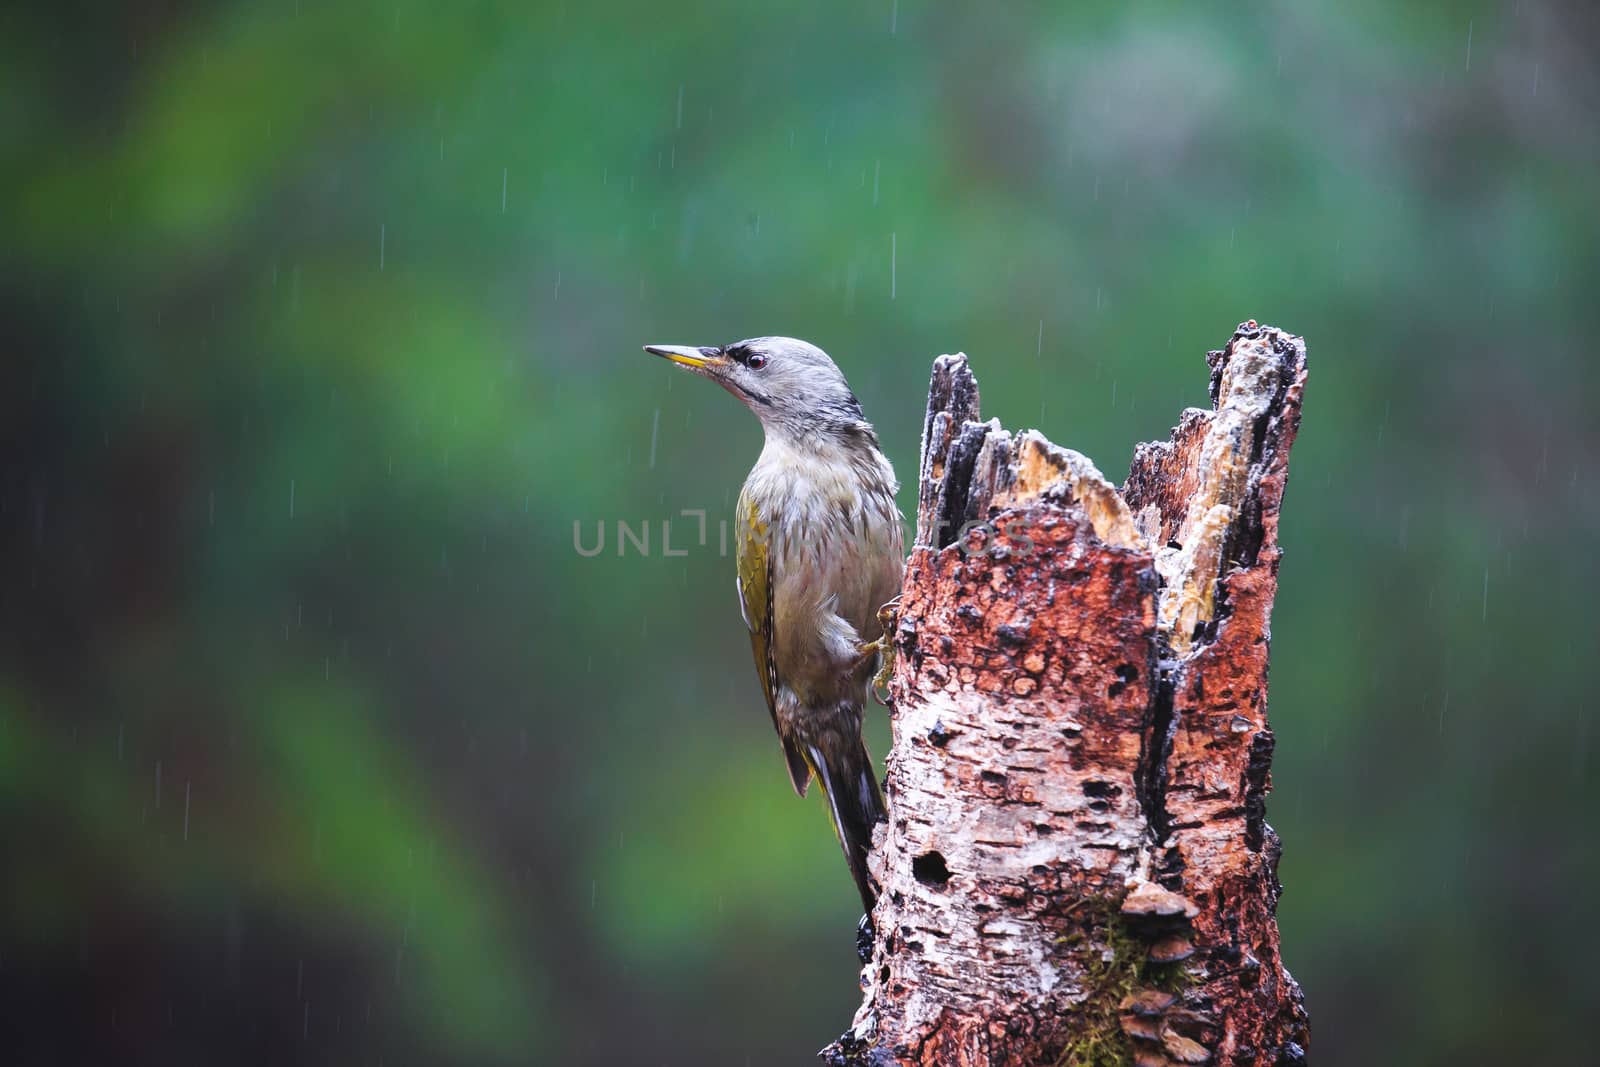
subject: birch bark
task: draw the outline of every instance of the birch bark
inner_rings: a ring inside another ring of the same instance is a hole
[[[1306,379],[1303,340],[1249,322],[1209,358],[1212,410],[1186,410],[1168,442],[1139,446],[1128,481],[1119,491],[1083,455],[979,419],[977,383],[961,354],[935,361],[922,452],[917,531],[895,633],[894,738],[885,781],[890,817],[870,862],[881,887],[872,955],[862,974],[864,999],[850,1030],[822,1054],[832,1064],[912,1065],[1167,1064],[1290,1065],[1304,1063],[1308,1027],[1301,992],[1282,964],[1276,920],[1278,839],[1264,820],[1273,738],[1266,716],[1269,622],[1280,557],[1277,522]]]

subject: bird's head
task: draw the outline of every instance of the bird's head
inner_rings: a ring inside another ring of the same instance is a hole
[[[823,350],[805,341],[787,337],[758,337],[717,347],[647,346],[643,349],[712,380],[740,399],[758,416],[769,433],[779,433],[798,438],[827,433],[856,434],[871,433],[859,403],[839,369]]]

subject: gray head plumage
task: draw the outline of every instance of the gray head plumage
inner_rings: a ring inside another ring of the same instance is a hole
[[[815,345],[792,337],[767,336],[751,338],[714,348],[692,348],[677,346],[644,346],[647,350],[715,381],[744,402],[759,417],[768,430],[800,438],[816,434],[841,435],[873,435],[859,403],[843,375],[827,353]]]

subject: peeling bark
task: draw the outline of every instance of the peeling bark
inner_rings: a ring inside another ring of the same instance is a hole
[[[1307,372],[1302,340],[1249,322],[1210,360],[1212,411],[1186,410],[1170,441],[1139,447],[1128,482],[1118,491],[1083,455],[979,419],[977,384],[961,354],[935,361],[923,441],[918,518],[895,637],[893,743],[887,762],[888,823],[869,863],[882,889],[874,914],[876,940],[862,979],[865,997],[850,1030],[822,1054],[835,1065],[1293,1064],[1303,1063],[1307,1024],[1300,991],[1281,963],[1276,922],[1278,840],[1264,820],[1273,742],[1265,711],[1269,620],[1280,554],[1276,525]]]

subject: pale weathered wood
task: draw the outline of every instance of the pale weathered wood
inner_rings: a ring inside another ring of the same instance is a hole
[[[936,1066],[1142,1063],[1301,1064],[1307,1025],[1300,991],[1281,963],[1276,922],[1278,840],[1263,820],[1273,739],[1265,716],[1268,625],[1279,558],[1277,519],[1307,371],[1302,340],[1249,322],[1211,360],[1213,410],[1185,412],[1170,442],[1142,446],[1120,492],[1082,455],[979,419],[977,385],[962,355],[936,360],[924,433],[917,530],[895,634],[894,737],[885,781],[890,817],[870,863],[880,887],[872,958],[863,971],[864,999],[849,1032],[823,1052],[829,1063]]]

